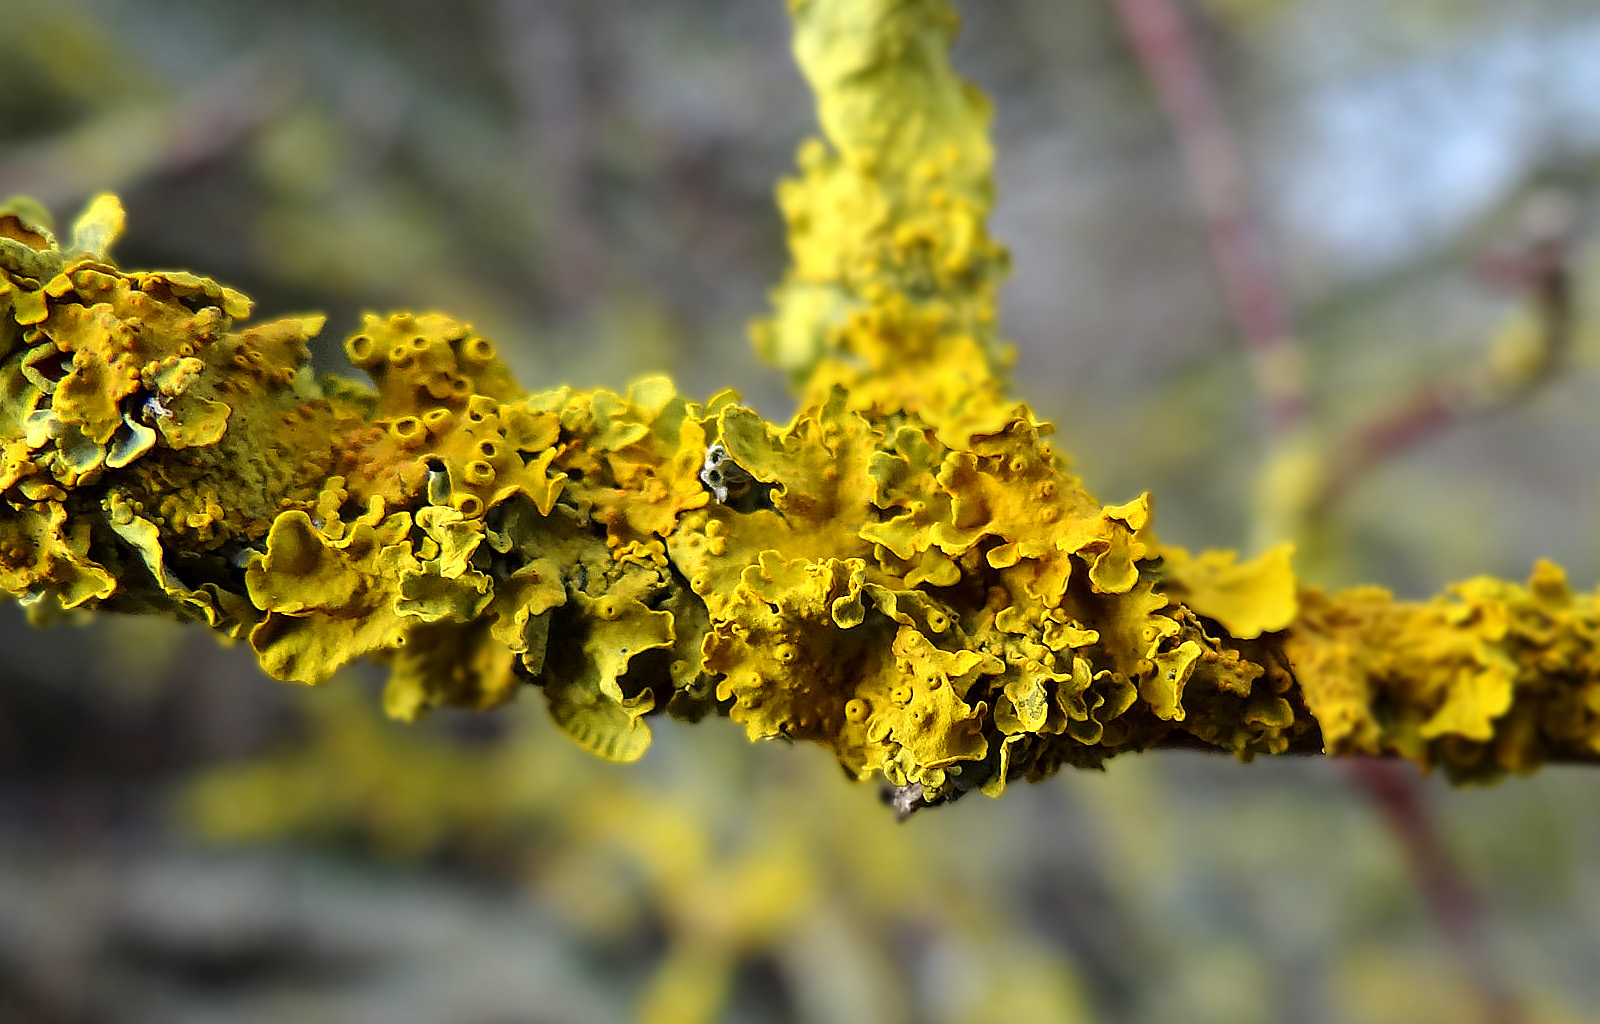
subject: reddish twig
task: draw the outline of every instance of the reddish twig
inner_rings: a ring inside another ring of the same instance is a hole
[[[1342,765],[1348,776],[1366,795],[1398,841],[1426,906],[1442,931],[1479,998],[1485,1024],[1515,1024],[1523,1016],[1487,945],[1486,912],[1470,883],[1453,858],[1430,812],[1415,774],[1409,767],[1379,759],[1356,759]]]
[[[1308,512],[1313,518],[1326,515],[1348,491],[1350,485],[1378,465],[1457,423],[1523,402],[1555,379],[1572,344],[1575,327],[1575,304],[1569,267],[1570,231],[1552,229],[1517,252],[1492,256],[1479,266],[1480,277],[1497,286],[1515,288],[1525,293],[1539,324],[1539,343],[1530,361],[1507,369],[1488,359],[1461,374],[1427,384],[1407,400],[1369,422],[1338,448],[1338,455],[1328,469]]]
[[[1248,180],[1215,88],[1181,11],[1172,0],[1116,0],[1116,7],[1133,50],[1172,129],[1196,204],[1202,214],[1208,249],[1234,323],[1249,352],[1267,430],[1274,438],[1286,435],[1301,424],[1308,410],[1303,380],[1294,370],[1293,337],[1285,291],[1269,257],[1263,230],[1249,200]]]

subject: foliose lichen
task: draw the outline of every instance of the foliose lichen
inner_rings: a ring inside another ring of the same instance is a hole
[[[985,103],[945,63],[954,20],[936,0],[803,0],[794,4],[797,54],[818,96],[824,137],[802,147],[799,176],[779,189],[794,261],[755,340],[796,382],[800,409],[786,426],[766,422],[727,392],[698,405],[655,377],[622,393],[520,390],[488,340],[440,313],[369,315],[344,348],[372,385],[313,377],[305,364],[321,317],[292,317],[247,327],[247,298],[196,274],[123,272],[109,258],[123,215],[113,198],[97,198],[63,246],[35,207],[15,203],[0,211],[0,586],[39,617],[79,608],[193,619],[249,644],[273,676],[316,684],[359,657],[391,665],[385,708],[406,720],[442,705],[489,709],[531,686],[574,740],[605,758],[633,760],[650,744],[649,717],[728,715],[753,737],[821,743],[854,778],[884,777],[904,810],[1152,747],[1197,746],[1250,756],[1299,752],[1400,754],[1468,779],[1600,755],[1600,607],[1542,564],[1526,586],[1477,579],[1428,604],[1403,604],[1374,589],[1330,596],[1297,583],[1287,546],[1243,562],[1232,552],[1187,553],[1155,537],[1150,496],[1104,506],[1071,474],[1046,425],[1009,394],[993,299],[1006,256],[983,228],[991,199]]]

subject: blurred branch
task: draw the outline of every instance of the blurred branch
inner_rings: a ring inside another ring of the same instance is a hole
[[[1523,242],[1490,256],[1480,268],[1484,280],[1499,287],[1513,289],[1525,296],[1533,326],[1532,333],[1519,332],[1515,324],[1495,341],[1478,364],[1420,387],[1412,396],[1358,429],[1349,440],[1335,447],[1336,453],[1308,509],[1313,519],[1327,515],[1354,483],[1376,466],[1459,423],[1511,407],[1529,399],[1558,377],[1570,354],[1576,329],[1574,288],[1569,262],[1575,227],[1575,213],[1561,197],[1543,193],[1527,207]]]
[[[1309,410],[1304,378],[1300,371],[1285,289],[1268,252],[1265,233],[1251,198],[1248,176],[1210,73],[1178,0],[1116,0],[1116,8],[1134,53],[1149,80],[1174,135],[1192,194],[1203,219],[1208,250],[1235,326],[1247,348],[1269,438],[1280,438],[1295,432]]]
[[[1344,765],[1348,777],[1367,795],[1398,842],[1426,906],[1444,934],[1480,1002],[1483,1024],[1514,1024],[1525,1019],[1498,962],[1487,945],[1488,917],[1480,898],[1444,841],[1444,836],[1429,809],[1415,775],[1390,762],[1355,759]]]

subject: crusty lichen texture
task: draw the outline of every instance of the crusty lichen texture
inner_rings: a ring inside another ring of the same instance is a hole
[[[634,760],[649,746],[651,715],[732,717],[754,739],[780,737],[826,746],[854,778],[885,777],[903,810],[1156,746],[1206,747],[1237,754],[1398,754],[1472,779],[1600,753],[1600,607],[1542,564],[1526,586],[1477,579],[1427,604],[1400,604],[1376,589],[1327,596],[1297,584],[1286,545],[1246,562],[1225,551],[1191,555],[1157,541],[1148,494],[1107,506],[1088,495],[1029,408],[1010,396],[993,301],[1006,256],[984,230],[992,193],[985,102],[947,67],[953,15],[937,0],[814,0],[793,4],[798,58],[818,97],[823,136],[802,146],[799,176],[779,188],[794,259],[755,340],[795,381],[800,410],[786,426],[766,422],[726,392],[698,405],[655,378],[620,393],[521,390],[484,337],[439,313],[368,316],[344,350],[373,383],[312,379],[305,360],[322,319],[304,316],[247,326],[249,299],[192,273],[125,273],[108,256],[123,216],[114,198],[96,199],[63,244],[26,202],[0,212],[0,587],[40,616],[78,608],[194,619],[250,645],[273,676],[315,684],[362,656],[390,664],[387,711],[406,720],[442,704],[486,709],[535,688],[574,740],[606,758]]]

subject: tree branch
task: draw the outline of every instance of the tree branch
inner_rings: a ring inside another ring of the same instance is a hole
[[[700,405],[653,378],[622,394],[519,389],[484,338],[438,313],[370,316],[344,347],[374,385],[311,377],[304,363],[319,316],[244,326],[249,300],[190,273],[124,273],[107,256],[122,219],[114,199],[99,199],[62,244],[24,207],[0,215],[0,586],[41,618],[77,609],[168,615],[247,641],[270,674],[315,684],[361,656],[391,665],[386,708],[404,719],[437,705],[494,706],[531,683],[575,740],[607,758],[634,759],[647,747],[651,714],[729,715],[751,735],[819,742],[856,778],[882,774],[910,808],[1152,747],[1202,745],[1242,756],[1307,752],[1399,754],[1468,778],[1529,769],[1551,757],[1594,760],[1600,690],[1595,598],[1570,594],[1555,567],[1539,566],[1528,586],[1475,580],[1428,604],[1400,604],[1374,589],[1333,596],[1299,588],[1284,547],[1241,565],[1230,551],[1191,556],[1153,536],[1148,496],[1101,506],[1067,470],[1042,424],[1005,387],[992,298],[1005,258],[983,229],[991,197],[985,103],[945,62],[954,20],[942,2],[812,0],[795,6],[796,50],[817,94],[825,138],[802,147],[800,176],[779,189],[795,258],[757,343],[797,380],[802,409],[786,427],[765,422],[728,392]]]

